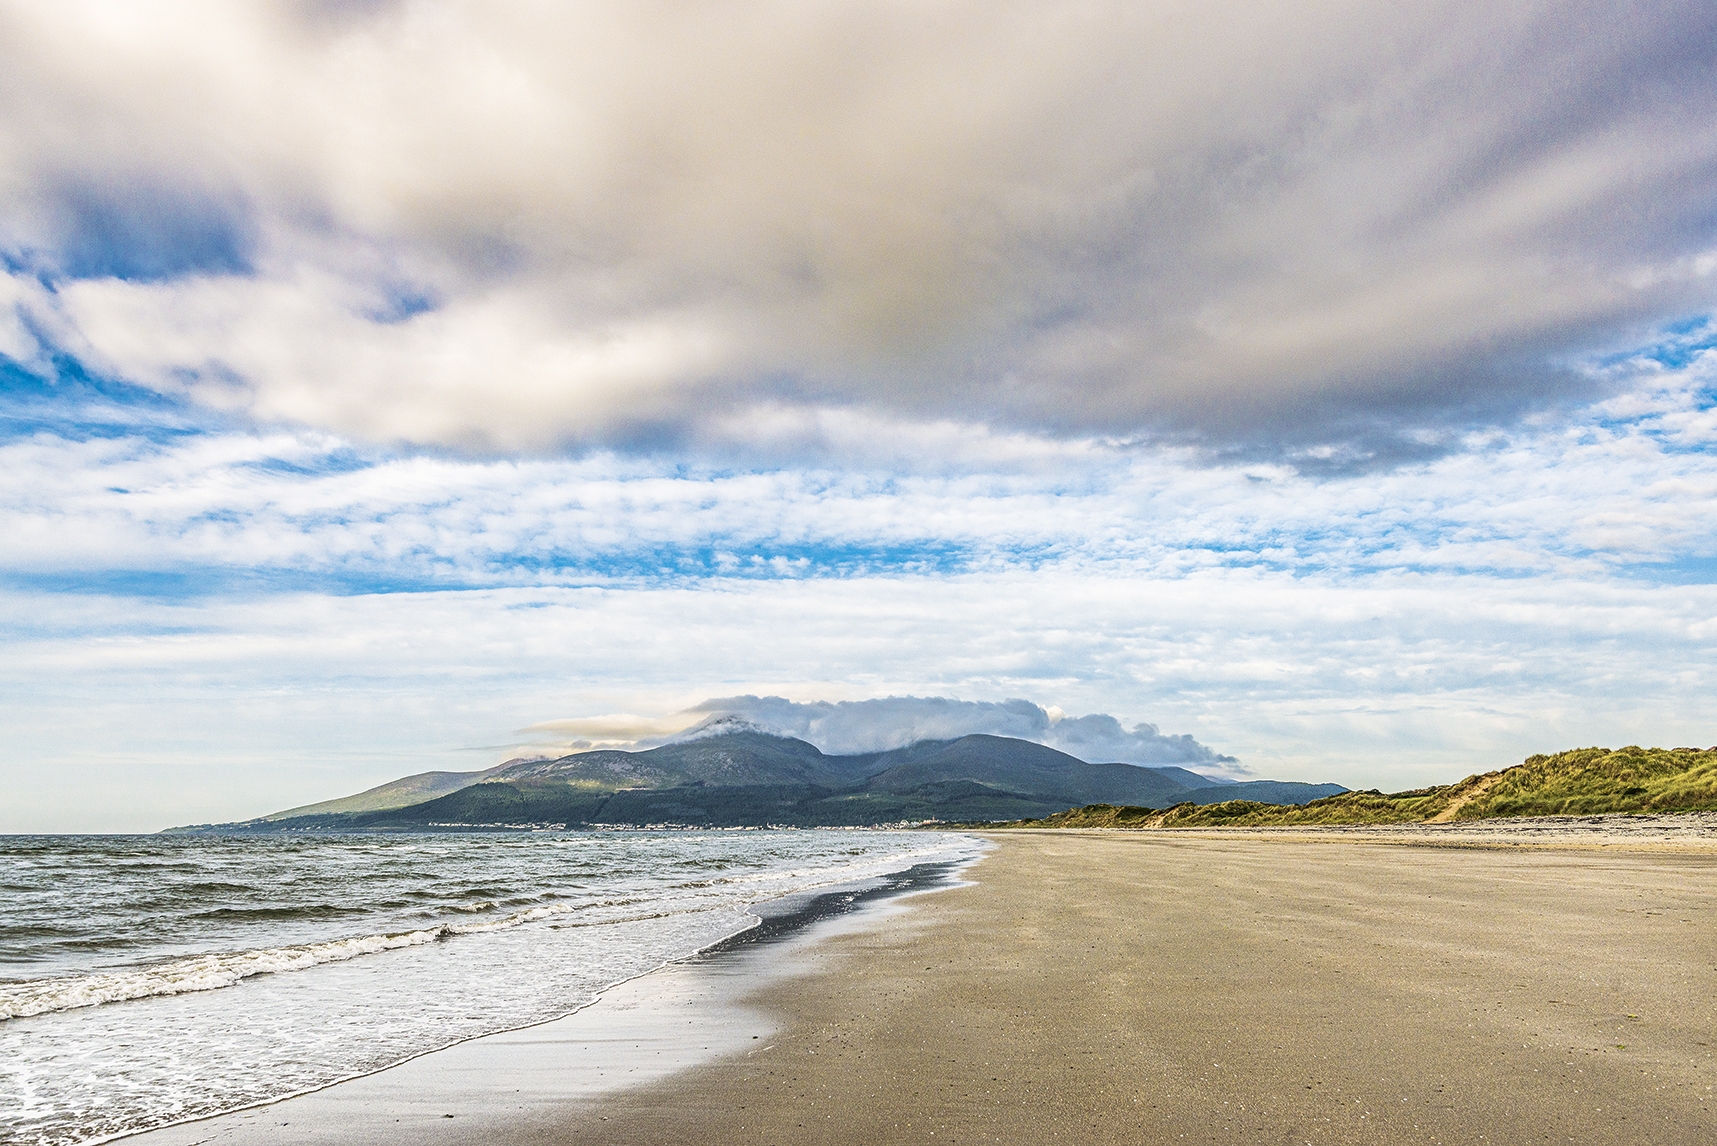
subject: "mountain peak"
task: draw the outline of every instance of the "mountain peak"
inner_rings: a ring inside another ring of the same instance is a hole
[[[736,734],[750,734],[767,736],[776,739],[794,739],[743,716],[732,714],[718,714],[710,717],[669,742],[677,744],[703,739]]]

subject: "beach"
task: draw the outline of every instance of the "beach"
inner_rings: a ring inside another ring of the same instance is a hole
[[[149,1143],[339,1141],[655,1143],[892,1142],[1475,1142],[1690,1143],[1716,1140],[1717,854],[1708,841],[1548,844],[1498,839],[1434,847],[1419,839],[1318,835],[996,832],[996,849],[969,871],[967,885],[903,898],[787,936],[643,977],[567,1021],[468,1044],[301,1099],[145,1136]]]

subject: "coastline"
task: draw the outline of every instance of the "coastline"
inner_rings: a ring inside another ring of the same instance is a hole
[[[894,900],[956,886],[971,860],[921,862],[898,872],[785,896],[753,905],[756,922],[701,949],[613,984],[562,1016],[474,1037],[409,1057],[388,1066],[267,1102],[145,1130],[92,1140],[163,1146],[304,1142],[309,1143],[510,1141],[527,1126],[541,1129],[569,1104],[667,1076],[764,1039],[776,1029],[769,1017],[744,1004],[744,996],[791,971],[792,952],[889,910]]]
[[[292,1124],[303,1098],[261,1109],[241,1133],[207,1133],[219,1119],[156,1132],[150,1146],[197,1142],[700,1143],[973,1141],[1030,1142],[1696,1142],[1717,1139],[1717,1051],[1717,855],[1535,845],[1475,848],[1380,846],[1400,840],[1209,833],[1023,831],[993,834],[998,847],[969,870],[965,885],[826,919],[785,938],[711,955],[634,980],[568,1020],[553,1042],[492,1036],[483,1071],[460,1070],[457,1047],[380,1074],[367,1123],[349,1083],[332,1122]],[[580,1038],[610,1063],[599,1087],[544,1066]]]

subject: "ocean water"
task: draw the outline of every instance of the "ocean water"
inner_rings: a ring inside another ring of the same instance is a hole
[[[956,834],[854,831],[615,832],[369,835],[0,837],[0,1142],[47,1144],[90,1142],[302,1092],[471,1037],[558,1017],[588,1003],[598,991],[752,926],[751,906],[782,896],[863,881],[925,863],[974,859],[983,845]]]

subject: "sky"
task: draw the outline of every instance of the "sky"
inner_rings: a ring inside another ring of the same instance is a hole
[[[730,711],[842,752],[973,731],[1026,736],[1084,756],[1388,790],[1448,781],[1570,746],[1717,742],[1717,81],[1717,10],[1699,3],[1009,3],[513,4],[283,0],[251,3],[0,3],[0,725],[1,831],[126,831],[256,816],[430,769],[474,770],[518,755],[655,744]]]

